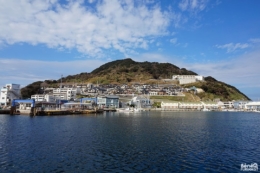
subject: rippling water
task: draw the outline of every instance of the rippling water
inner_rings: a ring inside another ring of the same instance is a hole
[[[83,115],[30,117],[21,115],[17,116],[4,115],[0,115],[0,172],[238,172],[242,163],[256,163],[260,164],[260,127],[260,114],[239,112],[234,113],[228,112],[151,112],[132,114],[106,113],[102,115]]]

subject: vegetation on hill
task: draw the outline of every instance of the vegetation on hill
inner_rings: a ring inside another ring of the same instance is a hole
[[[37,94],[41,94],[42,93],[41,88],[41,84],[44,82],[40,81],[36,81],[38,82],[35,82],[26,86],[27,87],[22,88],[21,91],[22,98],[26,99],[27,98],[31,98],[31,95]]]
[[[212,77],[210,76],[205,78],[205,81],[201,82],[198,82],[184,85],[184,87],[190,87],[195,86],[195,87],[203,89],[205,92],[199,93],[196,95],[199,96],[201,100],[205,101],[217,99],[217,98],[223,100],[223,101],[228,100],[250,100],[247,96],[242,93],[236,88],[223,82],[218,81]]]
[[[126,59],[113,61],[105,64],[94,70],[90,73],[83,73],[76,75],[72,76],[68,76],[62,79],[63,81],[70,82],[79,82],[81,83],[88,82],[104,84],[115,83],[141,82],[145,82],[150,79],[154,79],[171,78],[173,74],[196,75],[196,73],[189,71],[184,68],[181,69],[178,67],[169,63],[147,62],[136,62],[129,58]]]
[[[34,94],[41,93],[41,88],[48,87],[55,87],[59,86],[60,82],[68,84],[72,84],[74,83],[81,84],[88,83],[111,84],[119,84],[135,82],[142,83],[150,84],[164,82],[157,79],[168,79],[172,77],[172,75],[197,75],[197,74],[184,68],[180,68],[174,65],[169,63],[147,62],[136,62],[129,58],[126,59],[113,61],[105,64],[94,70],[90,73],[82,73],[75,75],[70,75],[61,79],[52,81],[48,80],[43,82],[39,81],[31,84],[22,89],[21,93],[23,98],[27,98]],[[184,87],[190,87],[194,86],[198,88],[202,88],[205,92],[203,93],[199,93],[195,96],[198,97],[202,100],[212,100],[216,98],[223,100],[250,100],[250,99],[234,87],[219,81],[211,77],[206,77],[204,82],[197,82],[192,84],[184,85]]]

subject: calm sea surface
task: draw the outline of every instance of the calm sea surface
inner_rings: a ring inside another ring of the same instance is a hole
[[[100,172],[239,172],[242,163],[250,164],[255,163],[260,164],[260,113],[228,112],[155,112],[151,111],[134,114],[105,113],[101,115],[81,115],[32,117],[21,115],[14,116],[6,115],[0,115],[0,172]]]

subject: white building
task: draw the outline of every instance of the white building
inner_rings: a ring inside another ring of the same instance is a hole
[[[212,110],[218,110],[219,106],[219,104],[215,102],[200,102],[203,104],[203,108],[205,109]]]
[[[130,105],[133,104],[137,107],[140,108],[151,108],[151,102],[149,98],[144,96],[135,96],[137,97],[133,97],[129,103]]]
[[[260,111],[260,101],[255,101],[251,102],[250,102],[246,104],[245,105],[245,109],[249,111]]]
[[[197,81],[203,81],[204,79],[204,77],[203,76],[195,75],[174,75],[173,74],[172,79],[175,80],[179,81],[180,84],[184,84],[193,83]]]
[[[233,102],[231,101],[225,101],[227,102],[223,102],[223,104],[222,108],[225,109],[233,109],[234,107]]]
[[[10,105],[13,99],[20,99],[21,97],[20,89],[20,85],[18,84],[6,84],[6,86],[2,87],[0,97],[0,102],[1,106],[5,106]]]
[[[244,110],[245,108],[247,103],[248,105],[249,101],[234,101],[233,103],[234,109],[239,110]]]
[[[179,108],[184,109],[195,109],[199,110],[203,108],[203,104],[199,102],[180,102],[179,104]]]
[[[81,89],[77,87],[72,87],[74,88],[54,88],[53,91],[53,97],[54,95],[55,99],[68,100],[72,99],[76,99],[76,95],[81,93]]]
[[[32,95],[31,98],[32,99],[36,100],[34,101],[43,102],[47,102],[54,103],[55,101],[55,97],[53,95],[45,94],[35,94],[37,95]]]
[[[162,110],[163,110],[178,109],[179,107],[179,103],[177,102],[161,102],[161,106]]]

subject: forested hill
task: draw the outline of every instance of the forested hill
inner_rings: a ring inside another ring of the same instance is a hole
[[[124,84],[132,82],[147,83],[151,81],[151,79],[168,79],[172,77],[172,75],[197,75],[196,73],[188,70],[184,68],[180,68],[174,65],[169,63],[147,62],[136,62],[129,58],[126,59],[118,60],[107,63],[94,70],[90,73],[82,73],[74,75],[70,75],[62,78],[63,83],[77,83],[84,84],[88,83],[111,84]],[[200,83],[196,84],[198,87],[202,87],[208,93],[215,95],[223,95],[225,99],[240,98],[246,100],[249,98],[234,87],[229,85],[222,82],[222,83],[214,79],[208,78],[204,83]],[[28,97],[33,94],[40,93],[40,86],[50,86],[57,87],[62,79],[50,81],[48,80],[42,82],[40,81],[31,84],[22,89],[22,93],[23,97]],[[229,95],[236,95],[236,97],[232,97]],[[232,91],[231,93],[227,91]]]

